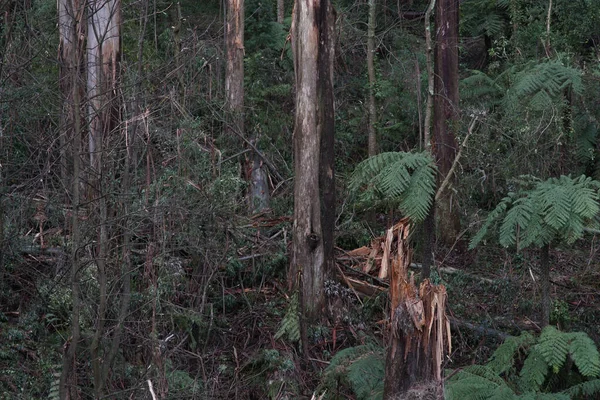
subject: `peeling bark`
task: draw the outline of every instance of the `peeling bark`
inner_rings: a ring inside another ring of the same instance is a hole
[[[324,307],[324,279],[333,264],[333,234],[335,193],[334,189],[333,146],[334,122],[333,97],[333,9],[327,0],[298,0],[295,6],[292,28],[292,42],[296,79],[296,111],[294,133],[294,214],[292,256],[288,279],[290,288],[299,288],[303,317],[308,323],[322,318]]]

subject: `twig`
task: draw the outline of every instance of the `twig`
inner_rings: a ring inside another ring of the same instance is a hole
[[[476,123],[478,118],[474,116],[469,126],[468,131],[465,137],[449,171],[444,180],[440,186],[437,192],[435,197],[435,201],[437,202],[448,185],[452,176],[454,173],[459,161],[463,151]]]
[[[153,400],[157,400],[157,398],[153,389],[153,387],[152,383],[150,379],[148,379],[147,382],[149,390]]]

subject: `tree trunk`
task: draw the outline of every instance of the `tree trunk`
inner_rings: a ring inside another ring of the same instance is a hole
[[[406,218],[395,226],[393,236],[397,238],[398,251],[397,257],[392,260],[389,295],[390,299],[390,328],[388,336],[388,349],[385,367],[384,399],[396,399],[410,391],[414,398],[443,399],[442,365],[444,360],[444,355],[450,352],[450,327],[445,311],[447,294],[444,285],[432,285],[428,279],[424,280],[418,289],[415,285],[413,276],[408,276],[411,254],[408,242],[409,228]]]
[[[542,316],[541,320],[540,327],[543,328],[549,325],[551,303],[550,296],[550,278],[549,274],[550,270],[549,253],[549,245],[547,244],[540,249],[540,273],[542,304]]]
[[[61,179],[68,180],[66,161],[68,157],[72,160],[72,175],[70,184],[65,183],[65,187],[71,187],[71,215],[70,230],[71,234],[70,279],[72,304],[71,317],[71,331],[69,340],[65,345],[59,387],[59,399],[77,398],[77,391],[74,378],[76,371],[76,357],[80,336],[80,292],[78,271],[80,266],[78,253],[81,242],[81,230],[79,226],[79,214],[81,198],[80,190],[81,184],[81,158],[83,126],[82,121],[83,70],[84,34],[86,26],[83,22],[84,14],[84,6],[77,0],[60,0],[58,4],[59,28],[59,82],[62,98],[62,110],[60,118],[61,152]],[[72,154],[67,157],[67,150]],[[70,146],[66,145],[71,142]]]
[[[95,331],[90,345],[91,361],[95,394],[100,399],[103,395],[106,378],[103,373],[107,355],[102,344],[104,338],[108,303],[108,292],[109,228],[109,195],[112,182],[108,180],[111,173],[107,156],[111,134],[120,127],[120,111],[118,97],[120,42],[121,10],[120,0],[93,0],[88,2],[87,65],[87,83],[90,167],[91,199],[95,199],[96,211],[95,222],[98,228],[96,249],[94,261],[97,268],[98,295]]]
[[[277,0],[277,21],[279,24],[283,24],[285,16],[285,9],[284,0]]]
[[[291,288],[298,288],[300,292],[302,316],[305,322],[315,321],[322,317],[324,306],[324,279],[333,261],[334,184],[333,151],[334,118],[333,109],[333,34],[334,30],[333,9],[327,0],[298,0],[295,5],[292,27],[292,42],[296,80],[296,109],[294,133],[294,216],[291,264],[288,279]]]
[[[369,8],[367,42],[367,64],[369,85],[368,110],[369,117],[368,130],[368,154],[370,157],[377,154],[377,149],[376,126],[377,120],[375,98],[375,87],[376,81],[374,61],[375,47],[376,5],[376,0],[369,0]]]
[[[458,0],[437,0],[435,18],[436,31],[434,89],[434,117],[432,141],[432,151],[435,157],[438,168],[438,183],[443,182],[450,170],[457,152],[457,142],[454,134],[458,128],[459,120],[458,65],[458,22],[459,4]],[[454,244],[460,231],[460,223],[457,203],[452,189],[456,180],[453,175],[437,203],[438,226],[439,238],[443,244],[450,246]]]
[[[225,125],[225,140],[235,148],[239,148],[241,143],[240,139],[244,134],[244,116],[243,112],[244,104],[244,69],[243,65],[244,53],[244,0],[227,0],[226,35],[226,60],[225,83],[226,110],[229,115]]]

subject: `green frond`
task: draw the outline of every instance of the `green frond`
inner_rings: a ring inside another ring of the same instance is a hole
[[[557,393],[527,393],[517,397],[520,400],[571,400],[570,397],[566,396],[565,394]]]
[[[528,187],[508,196],[501,201],[471,241],[470,248],[474,247],[481,242],[493,224],[503,216],[499,231],[499,243],[505,247],[515,245],[520,249],[532,246],[539,247],[550,243],[554,240],[559,240],[570,244],[582,237],[586,228],[594,225],[594,217],[600,213],[599,196],[600,182],[583,175],[577,178],[562,176],[558,178],[551,178],[543,182],[527,179],[517,182],[522,186]]]
[[[600,397],[600,379],[596,379],[584,382],[575,385],[561,392],[571,398],[577,398],[583,396],[589,396],[590,399],[591,396]]]
[[[526,359],[520,372],[519,387],[521,390],[535,392],[539,390],[546,378],[548,371],[548,365],[543,356],[534,346]]]
[[[505,373],[513,367],[515,359],[521,349],[527,349],[535,342],[535,338],[530,332],[524,332],[519,336],[510,336],[496,349],[487,365],[492,370],[498,375]]]
[[[332,359],[329,365],[324,372],[322,381],[320,386],[320,390],[336,388],[340,380],[350,388],[355,394],[357,399],[361,399],[365,400],[382,398],[383,393],[384,371],[384,358],[382,349],[373,345],[362,345],[345,349],[337,353]]]
[[[489,214],[484,223],[477,233],[474,236],[471,240],[469,244],[469,249],[473,249],[484,239],[487,234],[489,230],[500,218],[504,213],[508,207],[512,204],[513,199],[509,193],[509,196],[503,198],[493,211]]]
[[[458,379],[446,382],[446,400],[487,400],[494,392],[497,386],[490,383],[490,381],[480,376],[471,374],[462,371],[454,376]]]
[[[548,326],[543,330],[538,343],[535,348],[538,353],[541,354],[548,366],[552,368],[553,372],[556,373],[561,369],[566,360],[569,349],[569,338],[565,333],[558,331],[554,326]]]
[[[582,332],[568,333],[570,339],[569,352],[573,361],[582,375],[586,377],[596,377],[600,376],[600,355],[592,339],[586,334]]]
[[[512,207],[508,210],[504,219],[500,227],[500,232],[499,241],[502,246],[506,247],[517,244],[519,239],[520,233],[528,224],[534,211],[534,206],[530,197],[522,197],[513,202]]]
[[[274,337],[276,340],[281,338],[285,336],[289,341],[294,343],[300,341],[300,321],[299,306],[298,295],[299,294],[295,293],[291,296],[286,313],[282,320],[279,328]]]
[[[470,75],[460,81],[460,88],[461,98],[468,100],[472,99],[479,100],[487,98],[492,100],[492,102],[499,100],[505,90],[493,79],[483,72],[478,70],[472,70]]]
[[[349,185],[350,192],[358,195],[358,201],[367,207],[374,207],[380,202],[390,202],[396,205],[403,214],[417,222],[422,221],[427,215],[433,201],[436,185],[436,170],[434,162],[429,153],[386,152],[369,158],[359,164],[352,175]]]

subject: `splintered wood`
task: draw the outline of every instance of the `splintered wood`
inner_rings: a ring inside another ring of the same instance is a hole
[[[370,247],[362,247],[347,253],[358,264],[363,280],[343,276],[344,280],[356,290],[366,294],[370,291],[385,290],[385,281],[389,281],[390,312],[384,398],[389,398],[405,392],[415,386],[427,383],[435,385],[440,399],[442,391],[442,367],[445,355],[451,353],[451,341],[449,321],[445,313],[447,294],[444,285],[433,285],[428,279],[424,279],[417,288],[413,274],[409,274],[409,270],[412,254],[408,239],[411,228],[408,219],[403,219],[388,230],[385,237],[373,239]],[[366,282],[370,278],[375,284]]]

